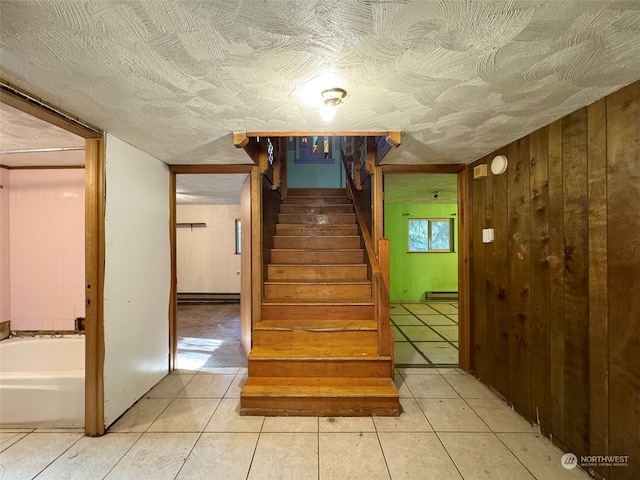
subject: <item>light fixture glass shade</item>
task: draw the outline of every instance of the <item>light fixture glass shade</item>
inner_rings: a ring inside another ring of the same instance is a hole
[[[324,106],[322,108],[320,114],[321,112],[321,117],[326,121],[330,121],[334,119],[335,115],[335,106],[330,102],[326,102]]]

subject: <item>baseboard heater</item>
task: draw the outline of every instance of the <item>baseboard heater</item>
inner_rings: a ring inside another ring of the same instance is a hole
[[[427,300],[449,300],[458,299],[458,292],[454,292],[432,291],[427,291],[425,296]]]
[[[197,304],[220,303],[236,303],[240,302],[240,293],[177,293],[177,300],[178,304]]]

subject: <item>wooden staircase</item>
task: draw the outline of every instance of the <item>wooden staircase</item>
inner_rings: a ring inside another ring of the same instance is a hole
[[[393,382],[393,357],[378,355],[378,325],[375,319],[371,282],[367,277],[367,268],[352,204],[343,189],[289,189],[289,195],[281,206],[263,293],[262,319],[253,326],[253,345],[248,362],[248,378],[241,392],[241,414],[279,416],[393,416],[399,414],[399,393]]]

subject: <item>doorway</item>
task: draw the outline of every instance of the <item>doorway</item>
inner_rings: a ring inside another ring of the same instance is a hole
[[[241,343],[241,270],[242,244],[241,191],[248,178],[248,174],[219,174],[197,173],[176,175],[175,213],[176,343],[175,368],[184,371],[218,372],[224,369],[247,367],[247,359]]]
[[[457,367],[459,363],[459,337],[458,272],[459,268],[458,177],[456,173],[398,173],[384,175],[384,234],[390,241],[390,279],[391,327],[394,332],[396,363],[398,367]]]

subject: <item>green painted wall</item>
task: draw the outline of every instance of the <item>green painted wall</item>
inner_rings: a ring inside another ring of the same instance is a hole
[[[451,216],[457,213],[457,204],[391,204],[385,203],[385,237],[390,240],[390,296],[392,302],[416,302],[424,300],[425,291],[437,291],[458,292],[458,233],[457,216]],[[454,253],[408,253],[408,220],[422,218],[445,219],[454,218]]]

